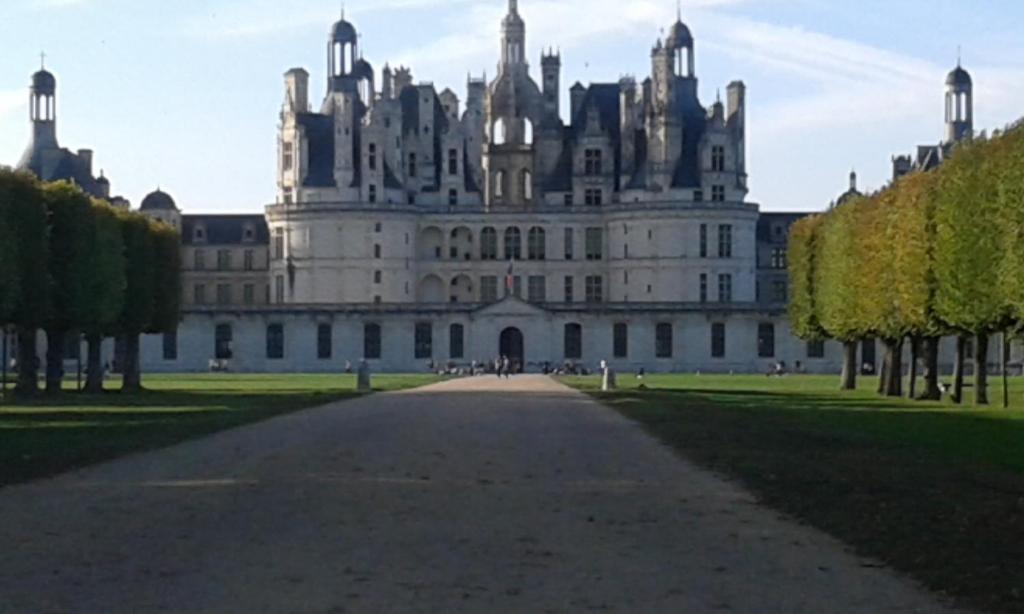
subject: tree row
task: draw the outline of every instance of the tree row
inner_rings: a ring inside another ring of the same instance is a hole
[[[862,339],[879,338],[886,348],[879,384],[879,391],[890,396],[902,396],[904,343],[911,343],[910,396],[915,396],[918,357],[924,360],[925,383],[921,399],[939,399],[938,351],[940,338],[950,336],[957,338],[952,396],[957,403],[962,397],[967,340],[975,338],[975,383],[977,403],[987,404],[988,352],[992,335],[1017,331],[1024,322],[1024,128],[1014,127],[1000,134],[957,145],[948,160],[934,171],[909,173],[878,193],[849,200],[824,214],[803,219],[792,228],[788,257],[792,288],[790,315],[794,333],[807,340],[834,339],[844,344],[843,389],[856,387],[857,345]],[[1003,334],[1003,360],[1007,351]]]
[[[30,174],[0,169],[0,325],[14,330],[17,336],[17,393],[30,395],[39,392],[39,365],[36,342],[39,330],[46,332],[45,387],[48,394],[61,392],[65,351],[69,335],[84,335],[88,346],[86,391],[93,393],[103,392],[102,341],[115,336],[123,349],[119,365],[123,373],[123,391],[140,390],[139,339],[141,334],[172,332],[178,327],[180,299],[180,240],[176,230],[135,213],[115,209],[66,182],[42,183]]]

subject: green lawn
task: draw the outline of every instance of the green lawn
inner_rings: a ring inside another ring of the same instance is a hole
[[[40,398],[31,402],[0,403],[0,486],[27,481],[139,451],[167,446],[185,440],[290,412],[356,396],[354,375],[255,375],[213,374],[209,375],[148,375],[143,378],[147,393],[125,396],[114,393],[92,396],[70,393],[58,399]],[[438,381],[437,377],[429,375],[386,376],[377,374],[372,381],[375,390],[384,391],[412,388]],[[110,381],[107,387],[114,388],[118,382]]]
[[[875,380],[862,380],[860,391],[838,393],[838,377],[656,376],[646,377],[647,390],[638,390],[635,377],[622,377],[623,390],[600,394],[598,378],[565,378],[566,382],[592,394],[639,423],[693,461],[741,481],[765,503],[840,538],[865,555],[879,559],[967,605],[993,612],[1024,612],[1024,379],[1012,380],[1011,390],[1017,410],[985,409],[880,398],[873,391]],[[989,393],[995,399],[1001,399],[998,384]]]

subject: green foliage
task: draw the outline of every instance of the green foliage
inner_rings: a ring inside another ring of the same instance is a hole
[[[65,181],[43,185],[43,193],[49,219],[50,240],[48,254],[48,264],[51,301],[46,326],[59,330],[68,330],[84,327],[88,322],[92,311],[89,307],[94,297],[91,286],[91,280],[93,276],[92,259],[96,241],[96,229],[93,221],[91,199],[79,188]]]
[[[935,336],[945,332],[934,311],[934,300],[937,284],[934,266],[935,227],[934,218],[936,175],[932,173],[913,173],[903,178],[893,186],[887,225],[888,234],[887,251],[892,270],[891,283],[893,317],[902,335]]]
[[[180,317],[181,279],[180,234],[166,224],[158,223],[152,225],[154,253],[155,277],[154,315],[147,332],[154,333],[172,332],[177,329]]]
[[[120,215],[103,201],[94,201],[92,207],[95,229],[95,240],[90,260],[91,264],[89,314],[84,331],[102,335],[110,334],[124,307],[126,284],[126,266],[124,241]]]
[[[816,251],[816,242],[824,220],[823,216],[810,216],[795,223],[791,230],[788,243],[787,258],[790,280],[790,299],[788,307],[791,328],[798,337],[808,340],[817,340],[826,337],[827,333],[820,323],[815,291]]]
[[[856,237],[854,233],[855,209],[860,201],[850,201],[829,213],[821,224],[815,245],[813,285],[816,298],[815,303],[820,324],[831,338],[844,342],[860,340],[866,329],[861,302],[862,298],[857,287],[859,268],[855,258]]]
[[[935,213],[936,234],[935,253],[935,272],[938,279],[935,306],[937,315],[952,328],[968,333],[983,333],[998,329],[1005,318],[1005,308],[1000,300],[996,274],[1002,257],[998,239],[999,229],[994,225],[997,188],[990,180],[994,178],[993,165],[986,160],[989,147],[985,142],[960,145],[955,154],[939,171]]]
[[[119,332],[137,334],[147,330],[153,321],[155,310],[155,255],[152,225],[148,219],[135,213],[122,213],[121,226],[125,252],[125,299],[118,323]]]
[[[41,187],[38,181],[30,174],[18,172],[0,171],[0,198],[5,204],[5,216],[9,234],[14,238],[14,266],[17,271],[17,290],[12,293],[17,298],[9,322],[25,329],[40,328],[50,309],[50,291],[48,265],[48,250],[49,236],[47,212]]]
[[[994,225],[1001,230],[1002,261],[999,266],[998,277],[1001,296],[1013,320],[1018,323],[1024,322],[1024,127],[1008,132],[1000,139],[998,148],[994,148],[992,177],[996,180],[996,200],[997,216]]]
[[[11,206],[7,178],[8,172],[0,170],[0,324],[6,324],[13,316],[17,301],[19,290],[19,273],[17,265],[17,245],[16,238],[9,220]]]

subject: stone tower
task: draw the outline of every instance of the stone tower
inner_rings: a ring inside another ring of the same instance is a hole
[[[957,142],[973,137],[973,83],[970,74],[960,66],[959,61],[957,67],[949,73],[946,83],[945,116],[946,130],[945,139],[947,143]]]

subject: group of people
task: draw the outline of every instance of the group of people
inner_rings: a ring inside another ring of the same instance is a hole
[[[501,356],[495,359],[494,364],[495,372],[498,378],[509,378],[514,374],[521,372],[521,367],[517,361],[513,361],[507,356]]]

